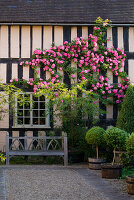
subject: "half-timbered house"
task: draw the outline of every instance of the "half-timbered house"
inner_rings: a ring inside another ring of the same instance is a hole
[[[3,83],[9,83],[11,79],[24,77],[28,79],[33,77],[33,73],[28,66],[24,68],[18,64],[25,59],[30,58],[35,48],[46,49],[50,48],[53,43],[56,45],[62,45],[65,40],[70,41],[78,37],[88,38],[88,34],[92,33],[93,29],[94,21],[99,15],[104,19],[108,18],[108,19],[112,20],[113,27],[109,28],[107,32],[107,37],[111,37],[111,41],[109,41],[107,45],[121,48],[123,48],[127,55],[127,58],[124,67],[124,69],[127,73],[132,81],[134,81],[134,4],[133,0],[98,0],[100,1],[92,0],[61,0],[48,0],[50,1],[42,0],[0,0],[0,79],[2,79]],[[31,114],[28,120],[25,115],[25,108],[23,108],[23,126],[19,126],[10,116],[8,112],[0,122],[0,150],[5,150],[5,139],[6,131],[9,131],[10,135],[19,136],[23,136],[26,130],[29,135],[38,135],[38,132],[52,127],[48,118],[41,122],[38,115],[35,117]],[[112,124],[117,119],[118,111],[116,105],[114,106],[107,106],[105,115],[101,116],[101,123]],[[41,113],[43,99],[37,99],[38,107]],[[118,78],[111,74],[112,80],[115,84],[118,82]],[[44,79],[44,74],[42,70],[40,70],[40,77]],[[32,93],[29,92],[30,98],[32,98]]]

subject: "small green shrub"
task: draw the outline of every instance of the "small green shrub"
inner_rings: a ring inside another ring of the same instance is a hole
[[[126,131],[126,132],[130,133],[134,132],[134,86],[129,86],[127,89],[127,90],[124,101],[121,108],[120,113],[118,117],[116,127]]]
[[[113,162],[115,161],[115,150],[120,150],[118,151],[126,150],[126,138],[128,137],[128,133],[123,130],[120,129],[115,127],[110,127],[112,128],[107,129],[104,135],[104,138],[108,146],[113,148],[114,149],[114,153]]]
[[[0,164],[4,163],[6,159],[6,157],[2,154],[0,152]]]
[[[130,135],[129,136],[126,141],[126,149],[128,153],[130,156],[134,156],[134,133],[133,133]]]
[[[85,138],[88,144],[95,145],[96,147],[96,153],[98,159],[98,146],[102,145],[104,142],[103,133],[104,135],[105,131],[103,128],[99,127],[94,127],[90,129],[89,129],[86,134],[86,137]]]
[[[108,146],[112,147],[114,149],[118,150],[122,151],[120,150],[125,150],[126,148],[126,138],[128,137],[128,133],[123,130],[120,129],[115,127],[110,127],[112,128],[107,129],[104,135],[104,138]]]
[[[124,166],[122,167],[129,168],[130,164],[130,157],[128,153],[121,153],[120,156],[120,163]]]

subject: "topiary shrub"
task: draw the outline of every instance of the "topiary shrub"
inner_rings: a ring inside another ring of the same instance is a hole
[[[85,138],[88,144],[91,144],[96,146],[96,152],[97,160],[99,156],[98,155],[98,146],[102,144],[104,141],[103,134],[104,136],[105,130],[103,128],[99,127],[94,127],[90,129],[89,129],[87,133],[86,132],[86,137]]]
[[[110,127],[112,128],[107,129],[104,135],[104,138],[108,146],[112,147],[114,150],[113,164],[115,161],[115,150],[120,150],[118,151],[125,150],[126,148],[126,138],[128,137],[128,133],[125,131],[115,127]]]
[[[128,153],[130,156],[134,156],[134,133],[130,134],[132,135],[129,134],[129,136],[126,141],[126,149]]]
[[[121,108],[120,113],[118,117],[116,127],[120,128],[120,129],[124,130],[129,133],[130,133],[134,132],[134,86],[130,85],[127,90],[125,98]]]

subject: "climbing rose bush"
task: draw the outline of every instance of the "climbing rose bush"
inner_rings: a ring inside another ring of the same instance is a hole
[[[124,97],[127,88],[129,84],[129,80],[126,73],[121,69],[123,68],[126,55],[123,50],[118,48],[116,49],[107,47],[107,40],[111,40],[106,38],[106,32],[110,22],[107,18],[104,22],[100,17],[96,19],[96,24],[93,29],[93,34],[89,34],[88,41],[81,37],[71,42],[65,41],[63,45],[58,46],[54,46],[47,50],[43,50],[37,49],[33,52],[32,59],[29,61],[21,62],[20,65],[25,66],[29,65],[33,69],[34,73],[34,77],[27,80],[23,77],[20,79],[16,79],[9,81],[13,84],[22,84],[26,86],[32,86],[35,93],[37,93],[40,89],[47,90],[54,89],[58,90],[58,86],[63,85],[62,82],[64,78],[64,74],[66,73],[70,79],[72,84],[78,85],[82,83],[83,88],[90,92],[91,94],[99,96],[102,103],[121,103]],[[44,73],[49,72],[52,76],[47,80],[43,80],[42,78],[38,78],[38,74],[40,73],[39,67],[43,69]],[[120,82],[115,84],[110,82],[111,77],[108,75],[110,70],[116,77],[120,77]],[[56,93],[56,97],[60,94]],[[114,98],[108,98],[112,96]],[[64,87],[69,87],[67,86],[64,85]]]

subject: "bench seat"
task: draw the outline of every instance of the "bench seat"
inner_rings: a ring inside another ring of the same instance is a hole
[[[35,151],[23,151],[17,150],[13,151],[15,150],[10,150],[9,153],[9,155],[13,156],[17,155],[16,156],[22,155],[21,156],[35,155],[46,156],[64,156],[64,152],[62,151],[50,151],[52,150],[46,151],[41,151],[43,150],[39,151],[41,150]]]

